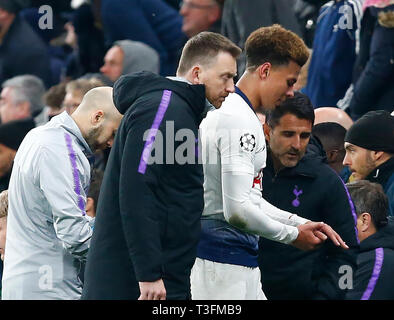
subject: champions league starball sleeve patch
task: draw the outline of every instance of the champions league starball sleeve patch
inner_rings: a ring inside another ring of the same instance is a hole
[[[252,152],[256,146],[256,140],[254,135],[249,133],[245,133],[247,134],[242,135],[240,139],[240,146],[242,150],[248,152]]]

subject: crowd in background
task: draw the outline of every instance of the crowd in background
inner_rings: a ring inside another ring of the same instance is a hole
[[[46,124],[54,117],[64,112],[70,115],[76,110],[89,90],[104,86],[112,87],[121,76],[141,71],[147,71],[166,77],[175,75],[183,47],[187,40],[203,31],[220,32],[243,50],[249,34],[258,28],[278,24],[300,36],[311,52],[293,88],[309,98],[314,111],[313,127],[311,145],[315,143],[324,160],[341,178],[343,184],[365,179],[380,185],[387,198],[387,216],[394,216],[394,146],[392,121],[387,115],[394,119],[394,1],[390,0],[169,0],[79,0],[65,1],[43,0],[0,0],[0,81],[1,85],[0,112],[0,192],[7,190],[16,153],[25,136],[31,129]],[[86,206],[86,214],[94,218],[101,183],[110,152],[108,148],[95,151],[92,175]],[[261,262],[268,275],[264,290],[269,299],[294,298],[290,289],[285,293],[276,288],[277,276],[283,281],[290,273],[284,278],[274,270],[286,269],[285,265],[303,257],[289,252],[289,260],[277,261],[277,265],[265,262],[275,258],[267,258]],[[281,199],[276,197],[282,186],[278,181],[266,186],[265,196],[280,207]],[[382,152],[384,156],[360,161],[355,154],[357,148],[369,151]],[[262,240],[260,245],[267,248],[266,257],[286,250],[268,240]],[[347,194],[335,195],[335,204],[324,198],[328,207],[337,212],[336,206],[343,208]],[[237,80],[246,70],[246,57],[244,52],[237,58]],[[390,240],[366,250],[394,250],[394,232]],[[302,177],[310,168],[306,159],[305,169],[288,174]],[[0,210],[0,234],[5,228],[3,221],[7,216]],[[276,175],[268,162],[264,176]],[[301,274],[311,259],[299,266]],[[0,243],[0,253],[4,255],[4,244]],[[299,190],[295,188],[293,196],[297,199]],[[357,214],[366,212],[357,208]],[[286,182],[287,176],[278,178]],[[310,297],[308,292],[304,292],[305,298]],[[339,188],[333,181],[332,188]],[[356,120],[358,124],[350,131]],[[383,232],[381,238],[388,236]],[[264,124],[265,115],[261,115]]]

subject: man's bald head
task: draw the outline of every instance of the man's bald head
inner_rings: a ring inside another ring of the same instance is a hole
[[[348,130],[353,123],[353,121],[348,114],[344,111],[338,108],[334,107],[323,107],[315,109],[315,125],[320,123],[331,122],[337,123],[339,124],[347,130]]]
[[[94,111],[101,110],[111,116],[116,118],[121,116],[119,112],[116,108],[113,101],[113,91],[112,87],[104,86],[101,87],[97,87],[90,90],[85,94],[83,98],[81,103],[75,111],[75,112],[80,113],[90,113]]]
[[[112,145],[114,136],[122,118],[122,116],[114,105],[113,98],[113,88],[104,86],[102,87],[97,87],[90,90],[85,94],[81,103],[71,116],[77,124],[80,129],[83,136],[93,150],[105,148]]]

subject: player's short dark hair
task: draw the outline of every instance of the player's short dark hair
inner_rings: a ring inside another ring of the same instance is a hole
[[[291,61],[293,61],[301,67],[307,62],[309,55],[309,51],[303,40],[299,36],[275,23],[274,25],[267,27],[262,27],[252,32],[245,43],[246,63],[246,68],[254,70],[264,63],[269,62],[274,67],[286,65]]]
[[[210,32],[204,31],[206,32],[201,32],[188,40],[183,49],[178,68],[177,74],[182,75],[186,73],[196,64],[207,65],[213,62],[214,60],[220,52],[226,52],[230,54],[235,58],[238,58],[242,50],[230,40],[222,35],[217,33]]]
[[[373,183],[367,180],[360,180],[349,183],[346,185],[348,189],[356,210],[357,216],[365,212],[370,213],[374,226],[378,229],[388,224],[388,214],[389,210],[388,199],[381,185],[376,183]]]
[[[344,140],[347,130],[341,125],[337,123],[333,122],[323,122],[325,123],[320,123],[313,126],[312,131],[312,135],[316,136],[320,140],[324,146],[331,148],[340,148],[344,146]]]
[[[283,116],[287,114],[292,114],[301,119],[310,120],[312,127],[315,119],[314,109],[312,104],[308,96],[300,92],[295,91],[293,97],[288,98],[273,110],[267,111],[266,114],[266,121],[271,128],[275,128],[279,124],[280,120]]]

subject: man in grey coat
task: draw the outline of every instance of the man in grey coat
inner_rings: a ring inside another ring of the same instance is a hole
[[[292,31],[300,36],[302,35],[301,28],[294,13],[293,8],[296,0],[225,0],[224,5],[222,19],[221,34],[227,37],[242,49],[244,49],[245,41],[252,32],[261,27],[269,26],[273,24],[279,24],[285,28]],[[245,69],[246,62],[245,55],[243,52],[237,61],[238,69],[238,75],[242,75]]]
[[[92,234],[93,220],[86,215],[85,206],[90,177],[90,159],[94,151],[111,146],[122,116],[115,108],[112,98],[112,87],[99,87],[89,91],[76,111],[70,116],[65,112],[55,117],[45,125],[31,130],[24,139],[16,154],[9,187],[9,206],[6,242],[7,250],[4,257],[3,286],[2,299],[79,299],[83,288],[77,276],[82,262],[86,257]]]

